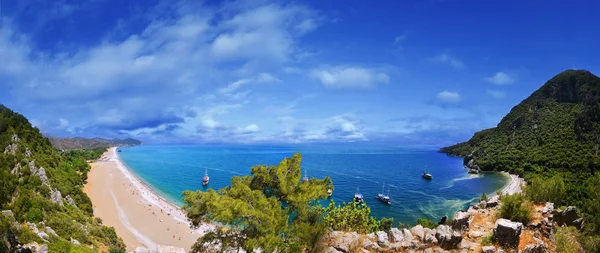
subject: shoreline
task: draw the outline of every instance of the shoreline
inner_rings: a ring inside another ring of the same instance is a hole
[[[522,192],[522,187],[527,184],[526,183],[524,179],[515,174],[510,174],[509,172],[504,171],[500,172],[490,172],[493,173],[497,173],[503,175],[504,177],[509,178],[508,183],[500,189],[498,190],[504,195],[511,195]],[[494,193],[489,196],[489,197],[493,197],[498,195],[495,191]]]
[[[155,249],[161,246],[172,246],[182,248],[186,251],[189,251],[198,238],[208,230],[214,228],[214,224],[202,224],[196,229],[191,229],[191,225],[182,209],[156,192],[123,163],[118,154],[116,147],[111,147],[96,161],[90,163],[92,168],[88,174],[88,182],[83,188],[93,202],[94,216],[102,219],[105,225],[114,227],[119,237],[123,238],[129,252],[138,247],[143,247],[151,249]]]

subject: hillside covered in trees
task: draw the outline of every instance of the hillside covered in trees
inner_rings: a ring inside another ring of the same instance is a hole
[[[522,175],[529,182],[528,193],[534,201],[550,201],[564,205],[574,205],[582,209],[586,214],[586,232],[590,235],[600,235],[600,159],[599,154],[600,146],[600,78],[586,70],[567,70],[557,75],[548,81],[540,88],[512,109],[500,122],[496,127],[477,132],[470,140],[439,150],[450,155],[464,157],[464,165],[471,168],[479,168],[484,171],[508,171]],[[589,249],[599,249],[600,240],[596,237],[595,242],[589,242]]]
[[[0,211],[0,252],[14,252],[18,245],[36,243],[48,252],[124,252],[125,246],[122,240],[118,238],[113,228],[103,226],[101,220],[93,217],[92,203],[89,198],[82,190],[90,167],[86,160],[99,158],[105,149],[80,151],[74,150],[60,153],[53,148],[49,140],[42,135],[37,128],[32,127],[26,118],[0,105]]]
[[[107,148],[113,146],[133,146],[140,145],[143,143],[140,141],[132,138],[120,139],[89,138],[83,138],[79,137],[71,138],[65,138],[51,137],[50,140],[52,144],[55,148],[60,150],[75,149],[84,149]]]

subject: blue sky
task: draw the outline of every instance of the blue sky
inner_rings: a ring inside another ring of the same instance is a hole
[[[509,110],[552,77],[565,69],[586,69],[600,74],[600,4],[596,1],[515,1],[475,0],[365,1],[118,1],[114,0],[64,1],[0,0],[0,102],[24,115],[48,136],[131,137],[154,143],[184,142],[205,143],[281,143],[354,142],[441,146],[468,139],[475,131],[495,126]]]

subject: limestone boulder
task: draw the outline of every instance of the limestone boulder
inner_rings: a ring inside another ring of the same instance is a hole
[[[494,253],[496,252],[496,248],[493,246],[484,246],[482,249],[482,253]]]
[[[388,248],[390,244],[387,233],[383,231],[378,231],[377,233],[376,231],[377,241],[378,245],[384,248]]]
[[[525,253],[542,253],[546,252],[547,248],[546,244],[541,240],[537,238],[534,237],[533,239],[537,242],[530,244],[526,245],[522,252]]]
[[[486,208],[491,208],[495,207],[499,205],[499,196],[496,195],[487,200],[486,204]]]
[[[436,236],[435,236],[440,246],[441,247],[445,249],[455,249],[462,240],[462,235],[458,232],[452,229],[450,226],[446,225],[439,225],[436,230]]]
[[[390,231],[389,235],[392,242],[401,242],[404,238],[402,231],[401,231],[397,228],[392,228]]]
[[[515,248],[519,245],[520,240],[520,236],[523,228],[523,224],[519,222],[513,222],[509,220],[505,219],[498,219],[495,224],[493,230],[495,240],[500,244],[510,247]]]
[[[411,234],[417,238],[419,240],[423,240],[425,236],[424,229],[425,228],[421,225],[417,225],[417,226],[411,228],[410,230]]]
[[[325,251],[324,253],[341,253],[341,251],[339,251],[333,247],[328,247]]]
[[[464,230],[468,228],[470,224],[469,219],[471,215],[469,212],[463,211],[459,211],[454,215],[454,219],[452,222],[452,228],[456,230]]]
[[[352,246],[353,245],[358,244],[359,236],[356,232],[348,233],[346,233],[338,231],[334,231],[329,234],[329,237],[331,241],[331,246],[332,246],[338,250],[344,252],[349,252],[349,251]]]
[[[64,206],[63,202],[62,195],[59,190],[53,190],[51,194],[51,201],[55,203],[61,205],[59,206]]]

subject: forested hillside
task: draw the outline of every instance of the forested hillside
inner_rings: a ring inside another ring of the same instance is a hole
[[[92,203],[89,198],[82,190],[90,167],[85,160],[98,158],[104,150],[72,151],[60,153],[53,148],[49,140],[42,135],[37,128],[32,127],[26,118],[0,105],[0,210],[4,210],[0,216],[0,252],[14,251],[18,244],[37,243],[46,247],[49,252],[124,252],[125,245],[112,228],[103,226],[101,220],[93,217]]]
[[[50,140],[52,144],[55,148],[60,150],[75,149],[84,149],[107,148],[113,146],[133,146],[140,145],[143,143],[138,140],[130,138],[122,139],[114,139],[94,138],[92,139],[76,137],[77,138],[63,138],[51,137]]]
[[[567,70],[555,76],[510,111],[496,127],[477,132],[469,141],[443,148],[439,151],[452,155],[465,157],[464,162],[467,167],[478,167],[484,171],[508,171],[522,175],[529,182],[528,193],[535,201],[551,201],[565,205],[576,205],[586,213],[586,231],[590,234],[600,234],[600,159],[598,155],[600,147],[600,79],[588,71],[580,70]],[[597,237],[595,242],[589,242],[589,249],[600,249]]]

